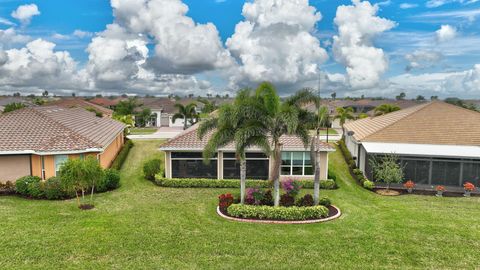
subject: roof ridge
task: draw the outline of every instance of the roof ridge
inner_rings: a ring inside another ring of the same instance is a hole
[[[416,113],[424,109],[434,103],[435,102],[427,102],[429,103],[420,104],[416,106],[411,107],[403,110],[407,110],[411,108],[412,112],[406,114],[402,117],[400,117],[397,121],[393,121],[385,126],[369,134],[361,139],[363,141],[369,137],[376,134],[381,131],[393,125]],[[391,114],[386,114],[379,117],[387,116],[391,116]],[[416,108],[419,107],[416,111],[412,109]],[[399,110],[398,113],[399,115],[402,110]]]
[[[59,121],[55,120],[54,118],[50,117],[46,114],[43,113],[36,108],[32,108],[32,110],[41,115],[47,119],[54,122],[63,128],[82,138],[83,139],[88,142],[91,143],[97,147],[102,147],[97,143],[83,135],[68,127]],[[74,109],[60,107],[55,105],[51,106],[48,107],[51,107],[56,108],[64,110],[72,110]],[[80,108],[74,108],[76,109],[80,109]],[[83,111],[85,109],[81,109]]]

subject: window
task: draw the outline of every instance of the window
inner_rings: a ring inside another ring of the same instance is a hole
[[[296,175],[300,176],[309,175],[313,175],[313,171],[312,164],[309,152],[282,152],[281,175]]]
[[[217,161],[216,157],[211,159],[209,164],[205,164],[203,161],[202,154],[201,152],[171,152],[172,164],[172,178],[210,178],[214,179],[217,178]]]
[[[265,154],[261,153],[246,153],[246,175],[247,179],[257,179],[264,180],[268,179],[269,167],[269,159]],[[230,153],[228,152],[223,154],[223,179],[240,179],[240,164],[236,157],[235,153]]]
[[[57,176],[59,173],[61,166],[68,160],[68,156],[66,155],[55,155],[54,159],[55,161],[55,175]]]

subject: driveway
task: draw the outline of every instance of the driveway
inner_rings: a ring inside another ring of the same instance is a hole
[[[132,139],[138,140],[141,139],[147,140],[158,139],[169,139],[174,137],[183,131],[183,127],[160,127],[156,132],[152,134],[140,135],[128,135],[127,138]]]

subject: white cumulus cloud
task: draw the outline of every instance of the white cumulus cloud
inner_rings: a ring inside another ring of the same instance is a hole
[[[435,32],[436,34],[437,41],[441,43],[444,42],[449,41],[455,38],[457,34],[457,32],[456,28],[450,25],[441,25],[441,28]]]
[[[417,50],[411,53],[407,54],[406,54],[405,58],[409,63],[406,68],[406,72],[416,68],[427,68],[432,66],[436,63],[442,59],[442,55],[440,52],[427,50]]]
[[[111,3],[114,10],[115,19],[118,24],[128,29],[128,31],[135,33],[142,33],[151,36],[155,45],[155,53],[154,57],[148,59],[149,65],[158,73],[173,73],[192,74],[198,72],[229,67],[234,63],[228,51],[224,48],[215,25],[211,23],[201,24],[194,22],[193,19],[187,16],[188,6],[179,0],[112,0]]]
[[[234,34],[226,41],[227,47],[238,60],[240,65],[236,74],[232,78],[233,83],[240,83],[244,81],[257,82],[266,80],[281,84],[292,84],[308,78],[316,77],[320,64],[324,63],[328,58],[326,51],[320,46],[320,42],[313,34],[315,30],[315,24],[321,19],[321,15],[314,7],[309,5],[308,0],[256,0],[244,4],[242,14],[246,19],[236,25]]]
[[[22,5],[20,6],[14,11],[11,14],[12,17],[18,20],[23,24],[25,25],[29,24],[33,16],[40,15],[40,12],[36,4],[25,4],[27,5]]]
[[[382,49],[373,46],[373,38],[385,31],[389,30],[396,26],[395,22],[377,16],[378,6],[366,1],[353,0],[353,5],[347,6],[343,5],[338,7],[334,21],[335,24],[338,28],[338,35],[334,36],[333,50],[336,60],[345,65],[347,73],[347,79],[351,87],[356,89],[373,87],[377,85],[381,79],[381,75],[388,69],[388,61]]]

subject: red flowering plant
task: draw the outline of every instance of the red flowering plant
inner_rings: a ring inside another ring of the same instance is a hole
[[[264,199],[265,192],[263,190],[256,188],[248,188],[246,191],[246,204],[251,204],[260,205],[262,200]]]
[[[226,194],[222,194],[218,197],[219,199],[219,207],[222,212],[226,212],[227,208],[231,205],[233,204],[234,200],[232,194],[228,193]]]
[[[444,192],[445,191],[445,187],[441,185],[437,185],[439,186],[436,186],[435,190],[438,192]]]
[[[410,180],[406,182],[402,185],[406,188],[409,189],[413,189],[415,187],[415,183],[412,181]]]
[[[467,182],[463,184],[465,191],[471,192],[471,191],[475,190],[475,185],[470,182]]]

